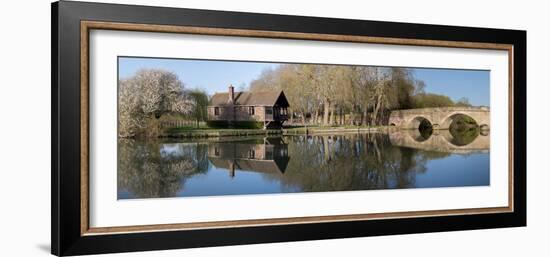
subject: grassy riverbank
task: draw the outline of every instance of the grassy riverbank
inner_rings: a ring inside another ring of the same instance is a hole
[[[173,128],[175,129],[170,129],[163,133],[160,137],[171,138],[188,138],[211,137],[229,137],[242,136],[265,135],[277,135],[283,133],[279,130],[272,130],[250,129],[193,129],[183,129]]]
[[[273,135],[300,135],[309,134],[346,133],[357,133],[380,132],[386,132],[393,129],[392,127],[384,126],[371,127],[361,126],[332,126],[328,127],[315,126],[311,127],[288,127],[281,129],[273,129],[269,130],[257,129],[224,129],[204,127],[203,128],[183,127],[179,127],[166,129],[160,137],[167,138],[193,138],[216,137],[234,137],[243,136],[266,135],[266,136]]]

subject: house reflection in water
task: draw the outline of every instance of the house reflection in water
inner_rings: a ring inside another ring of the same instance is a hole
[[[254,140],[223,142],[209,144],[208,151],[208,158],[215,167],[228,170],[231,177],[235,176],[237,171],[246,171],[263,173],[280,174],[282,175],[285,171],[290,158],[288,155],[288,149],[287,145],[282,138],[278,137]]]

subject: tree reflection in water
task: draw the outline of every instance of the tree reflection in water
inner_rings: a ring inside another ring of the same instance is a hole
[[[448,156],[443,153],[421,152],[416,149],[395,147],[390,144],[388,136],[383,134],[349,134],[345,135],[295,137],[287,137],[289,153],[292,158],[284,175],[275,176],[271,174],[264,175],[271,179],[281,180],[282,185],[290,189],[298,187],[304,192],[341,191],[399,188],[414,188],[416,175],[425,171],[426,160]]]
[[[449,158],[453,153],[422,148],[418,149],[413,146],[395,144],[394,142],[408,143],[402,135],[398,137],[376,133],[351,133],[338,135],[292,136],[261,138],[240,138],[236,140],[193,142],[170,143],[155,141],[149,142],[127,139],[119,140],[118,186],[119,198],[152,198],[194,195],[218,195],[264,193],[274,193],[273,185],[278,185],[274,192],[315,192],[384,189],[411,188],[418,187],[417,183],[418,177],[429,171],[428,164],[432,160]],[[431,135],[430,140],[414,143],[433,147],[433,138],[437,135]],[[479,166],[480,174],[486,174],[489,167]],[[462,182],[450,183],[459,186]]]
[[[452,140],[449,142],[451,143],[458,146],[464,146],[468,145],[474,141],[479,135],[480,137],[480,128],[478,127],[470,127],[468,128],[456,128],[458,129],[451,128],[449,131],[452,136]]]
[[[208,168],[207,149],[207,145],[195,143],[181,144],[162,144],[157,141],[139,141],[131,139],[119,139],[118,144],[118,178],[117,176],[118,191],[127,192],[133,195],[131,198],[149,198],[168,197],[175,196],[177,192],[183,189],[185,179],[197,174],[206,172]]]

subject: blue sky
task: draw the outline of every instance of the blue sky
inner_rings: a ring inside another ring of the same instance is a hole
[[[139,69],[144,68],[164,69],[176,73],[187,88],[202,88],[210,94],[217,92],[225,92],[230,83],[237,88],[248,86],[250,82],[257,78],[264,69],[275,68],[278,64],[272,63],[226,61],[191,60],[177,59],[141,58],[129,57],[119,57],[119,77],[122,79],[130,77]],[[416,79],[423,80],[426,84],[425,92],[447,95],[455,101],[463,97],[469,98],[471,105],[490,105],[489,77],[490,71],[412,68]]]
[[[226,92],[229,85],[231,84],[237,89],[241,86],[248,87],[249,83],[260,76],[264,69],[274,68],[279,65],[275,63],[241,62],[229,61],[183,60],[185,59],[164,59],[142,58],[131,58],[121,57],[119,60],[119,77],[122,79],[130,77],[138,70],[142,68],[147,68],[164,69],[176,73],[181,81],[184,83],[186,88],[200,88],[205,90],[210,94],[217,92]]]
[[[440,69],[414,68],[414,74],[417,79],[422,80],[426,83],[425,91],[427,92],[446,95],[456,101],[462,97],[467,97],[472,105],[479,106],[490,106],[490,72],[482,70],[462,70]]]

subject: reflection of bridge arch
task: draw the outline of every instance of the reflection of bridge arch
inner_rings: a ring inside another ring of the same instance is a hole
[[[402,110],[392,111],[389,120],[389,124],[392,124],[397,127],[407,129],[418,129],[422,119],[426,119],[432,125],[434,129],[448,129],[456,117],[463,115],[470,117],[480,126],[489,129],[490,113],[490,109],[487,107],[441,107],[439,108],[426,108]]]
[[[425,140],[417,140],[421,136],[419,130],[403,130],[394,132],[389,135],[390,141],[392,145],[412,148],[430,151],[447,152],[451,153],[464,154],[475,152],[489,152],[490,146],[490,136],[479,135],[471,142],[465,145],[459,145],[453,144],[454,138],[452,134],[447,130],[441,130],[433,134]]]
[[[432,122],[429,119],[429,118],[422,116],[414,116],[409,123],[409,127],[415,129],[419,128],[423,122],[427,123],[427,125],[432,126],[433,126]]]

